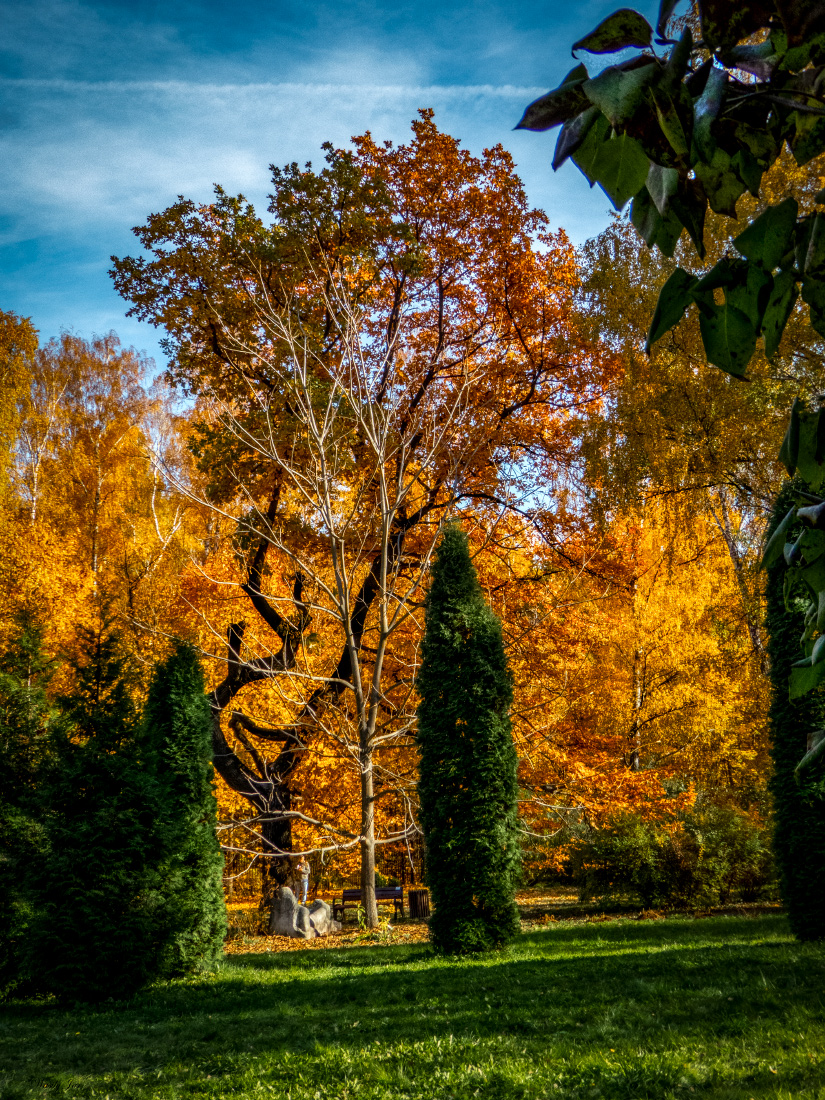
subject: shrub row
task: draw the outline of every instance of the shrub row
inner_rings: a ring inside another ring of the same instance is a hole
[[[625,815],[576,839],[570,847],[569,867],[583,900],[638,901],[646,908],[707,907],[738,900],[751,902],[776,897],[776,877],[768,830],[731,808],[700,803],[671,824],[647,822],[637,816]]]

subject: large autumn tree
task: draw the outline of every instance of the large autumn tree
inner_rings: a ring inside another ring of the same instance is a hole
[[[573,413],[600,399],[615,363],[577,329],[573,305],[577,269],[564,235],[550,233],[545,215],[530,209],[508,154],[498,146],[475,157],[435,126],[431,111],[422,111],[407,145],[377,144],[369,134],[354,139],[352,150],[326,149],[326,167],[274,169],[269,225],[243,200],[219,191],[209,207],[182,199],[137,231],[145,256],[115,260],[114,279],[136,315],[165,328],[170,377],[198,398],[199,420],[191,441],[209,485],[203,496],[233,533],[243,567],[236,581],[253,619],[212,619],[211,627],[227,631],[224,673],[213,692],[215,765],[230,787],[253,804],[266,851],[276,855],[291,851],[293,821],[307,820],[335,836],[335,823],[292,807],[295,770],[309,765],[314,744],[355,760],[360,776],[362,883],[369,894],[374,857],[373,806],[391,787],[395,759],[377,785],[372,780],[376,749],[382,740],[391,754],[412,720],[410,687],[421,624],[415,613],[426,563],[443,520],[460,509],[472,511],[493,541],[506,514],[526,522],[541,512],[545,532],[555,526],[548,492],[575,451],[570,428]],[[263,722],[248,714],[254,685],[277,692]]]

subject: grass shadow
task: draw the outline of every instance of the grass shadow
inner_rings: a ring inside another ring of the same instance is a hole
[[[356,1058],[389,1043],[399,1052],[458,1045],[463,1049],[501,1044],[544,1058],[563,1050],[578,1063],[602,1061],[618,1051],[656,1051],[671,1080],[678,1068],[673,1051],[758,1043],[778,1019],[825,1025],[822,993],[825,964],[821,948],[790,944],[783,917],[747,920],[632,922],[562,926],[523,935],[509,951],[457,960],[438,956],[422,944],[229,957],[215,976],[157,987],[130,1004],[67,1012],[41,1005],[10,1005],[0,1032],[1,1041],[10,1028],[27,1042],[32,1059],[50,1062],[53,1075],[175,1073],[181,1065],[196,1066],[204,1079],[227,1080],[250,1062],[283,1066],[293,1057],[337,1050],[339,1058]],[[635,1100],[631,1054],[624,1061],[628,1100]]]

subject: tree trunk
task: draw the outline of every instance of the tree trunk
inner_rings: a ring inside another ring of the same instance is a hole
[[[370,928],[378,928],[378,915],[375,891],[375,843],[374,820],[374,780],[372,754],[372,747],[366,743],[363,734],[360,754],[361,774],[361,879],[360,884],[365,923]]]
[[[268,911],[273,904],[275,890],[289,881],[291,870],[289,857],[282,855],[278,857],[270,856],[263,861],[261,908]],[[263,852],[272,851],[288,852],[292,849],[291,819],[266,820],[261,827]],[[289,809],[289,790],[285,789],[283,809]]]
[[[633,684],[632,688],[633,694],[632,707],[633,715],[631,727],[631,742],[630,765],[631,771],[639,772],[641,767],[640,760],[641,736],[640,732],[641,712],[643,704],[643,668],[642,664],[643,652],[641,648],[635,648],[633,656]]]
[[[759,661],[763,674],[768,672],[767,652],[760,633],[761,610],[758,599],[749,589],[745,575],[745,563],[734,534],[724,488],[719,493],[720,511],[721,517],[711,505],[712,514],[725,542],[734,571],[735,577],[740,594],[747,628],[753,651]]]

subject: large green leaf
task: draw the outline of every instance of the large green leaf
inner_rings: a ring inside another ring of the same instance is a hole
[[[704,258],[705,252],[704,239],[704,224],[707,207],[707,200],[700,188],[695,187],[695,181],[687,181],[670,199],[670,208],[688,232],[700,258]]]
[[[633,69],[626,69],[616,66],[610,66],[595,78],[585,81],[582,87],[583,91],[593,105],[598,107],[608,119],[614,128],[620,128],[632,117],[643,100],[645,89],[660,71],[656,62],[651,59],[649,63]]]
[[[825,561],[821,558],[810,565],[791,571],[796,573],[811,596],[816,609],[816,630],[821,633],[825,627]]]
[[[773,278],[770,273],[753,264],[745,264],[744,281],[740,281],[726,292],[726,301],[731,305],[743,311],[749,318],[757,334],[760,332],[764,316],[768,306],[773,286]]]
[[[812,529],[805,529],[800,539],[800,545],[806,563],[811,564],[819,559],[825,552],[825,531]]]
[[[585,137],[578,149],[571,156],[572,161],[577,165],[588,180],[592,188],[596,181],[594,168],[602,148],[606,141],[611,128],[609,122],[600,112],[589,128]]]
[[[735,64],[737,68],[756,76],[761,81],[769,81],[778,62],[778,56],[773,42],[769,39],[757,44],[748,44],[738,45],[726,53],[726,61]]]
[[[781,558],[786,539],[786,535],[794,523],[796,516],[796,506],[793,506],[780,523],[769,540],[764,551],[761,563],[762,568],[768,568]]]
[[[573,53],[580,49],[597,54],[609,53],[630,47],[644,48],[651,45],[652,37],[652,29],[646,19],[634,10],[623,8],[613,13],[604,20],[591,32],[572,46]]]
[[[749,192],[757,199],[765,169],[761,163],[747,149],[741,146],[731,158],[731,168],[740,178]]]
[[[662,84],[671,94],[678,94],[684,79],[688,72],[694,45],[692,32],[690,27],[686,26],[665,64],[665,71]],[[692,101],[686,87],[684,88],[687,98],[685,103],[692,118]]]
[[[825,410],[799,411],[799,441],[796,467],[799,473],[815,492],[821,489],[825,480]],[[825,585],[825,576],[822,583]]]
[[[809,735],[808,742],[808,750],[797,765],[795,769],[795,774],[807,769],[825,753],[825,730],[818,730]]]
[[[768,271],[774,270],[792,247],[793,237],[799,207],[795,199],[788,198],[778,205],[769,207],[760,215],[740,234],[733,241],[734,247],[751,262],[759,264]]]
[[[700,329],[705,351],[708,361],[722,370],[734,376],[743,377],[756,345],[756,329],[746,314],[741,310],[727,302],[721,306],[715,305],[700,312]]]
[[[799,569],[798,573],[811,595],[817,607],[816,618],[816,628],[820,633],[825,627],[825,562],[821,558],[811,564]]]
[[[777,273],[762,323],[762,332],[764,339],[766,357],[770,359],[776,354],[782,335],[799,293],[794,274],[788,271]]]
[[[677,170],[673,168],[665,168],[657,164],[650,164],[646,182],[647,189],[657,209],[662,216],[666,214],[670,198],[677,191],[679,180],[679,175]]]
[[[809,244],[813,229],[815,215],[808,215],[798,220],[794,232],[794,258],[795,266],[800,270],[804,269]]]
[[[632,197],[645,186],[650,163],[648,158],[638,141],[626,134],[621,134],[602,144],[591,168],[597,181],[606,193],[617,210],[621,210],[627,202]]]
[[[707,81],[701,96],[696,101],[694,107],[694,121],[693,136],[698,154],[697,160],[703,159],[708,163],[712,158],[716,144],[711,131],[712,124],[719,114],[725,96],[728,77],[727,72],[723,69],[712,67],[708,73]]]
[[[783,129],[783,134],[787,140],[795,160],[799,166],[806,164],[825,150],[825,118],[810,113],[799,111],[793,111],[788,118]]]
[[[589,107],[589,101],[582,90],[584,78],[564,84],[535,100],[528,105],[521,119],[514,129],[523,129],[538,132],[542,132],[566,121]]]
[[[802,280],[802,298],[808,304],[810,312],[810,321],[812,326],[819,335],[825,337],[825,281],[817,277],[807,277]]]
[[[710,159],[705,161],[699,160],[695,163],[694,170],[703,187],[709,203],[714,212],[731,217],[736,217],[736,203],[747,188],[732,167],[732,159],[728,153],[716,146]]]
[[[663,221],[646,187],[634,196],[631,206],[630,215],[631,222],[648,247],[652,247]]]
[[[820,212],[815,215],[806,253],[803,270],[806,275],[822,275],[825,265],[825,214]]]
[[[784,547],[783,552],[784,560],[789,567],[795,565],[800,565],[802,560],[801,534],[794,542],[787,542]],[[809,589],[803,583],[802,587],[806,595],[810,595]],[[796,573],[798,578],[802,578],[802,573],[800,569]]]
[[[686,88],[681,83],[672,89],[663,81],[659,86],[652,87],[652,96],[660,128],[675,153],[680,156],[687,156],[690,148],[692,129],[692,102]]]
[[[812,531],[823,538],[823,546],[825,546],[825,501],[815,504],[811,504],[798,508],[797,517],[804,522],[810,524]]]
[[[670,210],[663,218],[657,209],[646,186],[634,196],[631,208],[631,222],[649,247],[656,245],[665,256],[672,257],[683,229],[682,224]]]
[[[557,140],[552,166],[555,171],[581,146],[588,134],[590,127],[594,124],[600,113],[596,107],[590,107],[573,118],[566,121],[562,127]]]
[[[792,668],[789,686],[789,695],[791,700],[801,697],[820,685],[825,677],[825,662],[819,662],[817,665],[799,668]]]
[[[696,290],[703,294],[716,289],[727,289],[746,280],[746,264],[729,256],[723,256],[719,262],[697,281]],[[712,303],[712,298],[708,301]]]
[[[669,278],[660,291],[647,339],[646,348],[649,354],[651,348],[664,334],[681,320],[686,310],[693,300],[691,292],[697,284],[696,277],[678,267]]]
[[[766,168],[773,163],[781,148],[781,142],[775,127],[767,130],[757,117],[752,123],[744,119],[736,125],[734,132],[735,141],[743,146]]]

